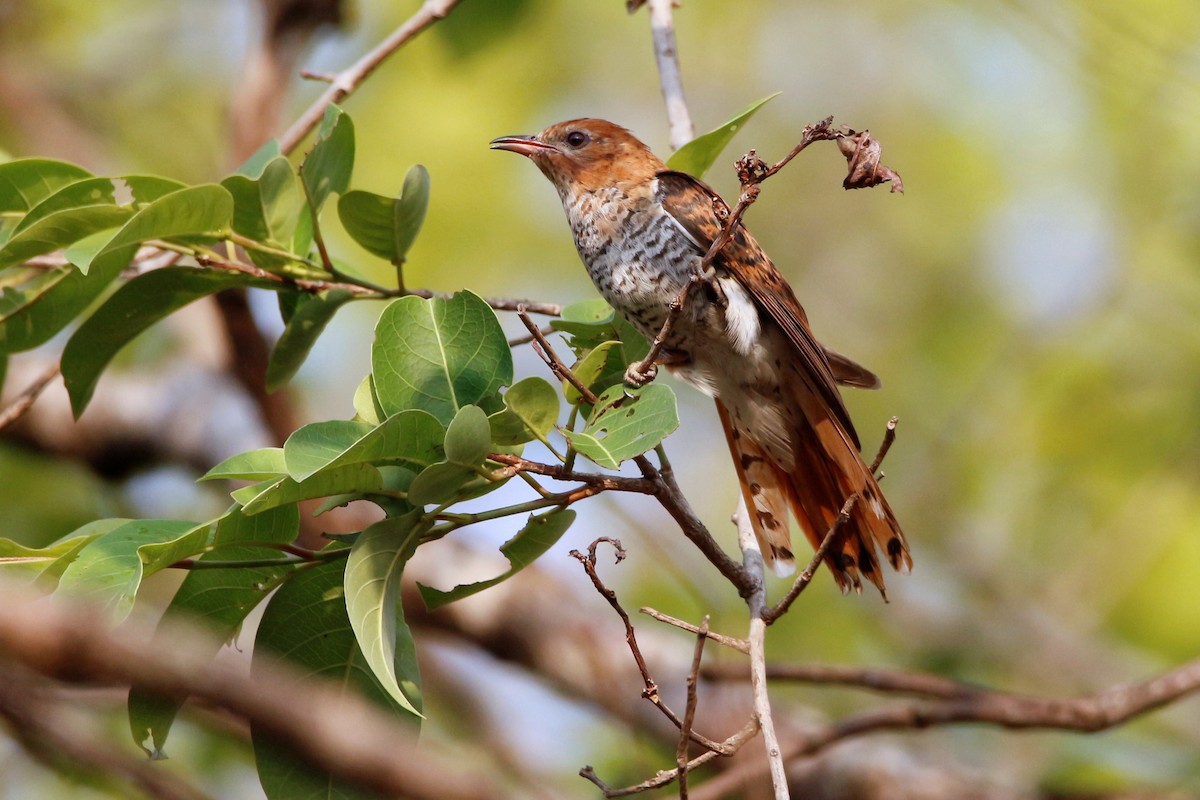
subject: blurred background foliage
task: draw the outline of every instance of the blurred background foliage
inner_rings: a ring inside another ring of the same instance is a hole
[[[913,544],[914,575],[890,577],[891,605],[870,596],[843,598],[824,574],[769,640],[774,659],[883,665],[929,670],[1014,690],[1066,695],[1148,676],[1200,653],[1200,133],[1200,6],[1190,0],[1127,3],[1114,0],[806,0],[686,0],[675,16],[686,91],[698,130],[709,129],[752,100],[779,90],[707,178],[722,192],[735,190],[731,159],[752,146],[769,161],[785,154],[805,124],[832,113],[837,123],[872,129],[908,193],[841,191],[844,163],[832,147],[813,148],[768,183],[747,220],[801,297],[818,337],[880,373],[884,390],[847,397],[869,451],[893,414],[902,420],[883,484]],[[432,173],[432,206],[407,268],[408,285],[567,302],[592,296],[551,187],[525,162],[488,152],[487,141],[575,116],[602,116],[626,125],[666,157],[666,125],[644,11],[630,18],[619,0],[470,0],[392,59],[347,104],[358,133],[357,188],[393,194],[414,161]],[[0,1],[0,151],[74,160],[99,173],[152,172],[191,182],[215,178],[232,167],[226,110],[259,24],[256,5],[245,0]],[[1066,794],[1166,788],[1200,793],[1200,717],[1195,699],[1101,737],[947,729],[908,737],[904,747],[972,767],[979,786]],[[522,731],[510,756],[560,796],[593,796],[573,771],[592,762],[637,781],[671,760],[593,710],[560,698],[517,671],[458,652],[441,663],[478,684],[479,714]],[[648,604],[737,635],[744,627],[744,606],[641,498],[605,497],[585,505],[572,532],[539,563],[564,577],[596,611],[598,636],[613,633],[603,608],[565,553],[601,535],[620,535],[632,556],[612,577],[628,609]],[[24,445],[0,442],[3,536],[44,543],[99,515],[197,516],[226,502],[220,494],[190,487],[196,468],[172,464],[112,481]],[[304,420],[351,416],[351,392],[367,369],[376,305],[356,304],[336,318],[293,387]],[[731,468],[710,402],[680,386],[683,433],[667,442],[684,487],[706,520],[734,546],[725,521],[736,500]],[[415,10],[417,3],[358,0],[341,30],[329,29],[302,64],[321,73],[344,67]],[[245,756],[219,756],[199,723],[172,760],[224,797],[257,791]],[[15,745],[0,743],[0,797],[83,796],[27,763]],[[170,322],[139,340],[124,362],[151,381],[168,374],[187,336]],[[831,716],[878,701],[835,690],[781,687],[777,695]],[[438,696],[438,677],[429,679],[433,738],[465,736],[455,701]],[[392,269],[333,232],[336,247],[384,282]],[[322,88],[295,80],[288,120]],[[463,539],[491,552],[512,530]],[[521,349],[517,375],[541,374],[537,360]],[[272,299],[264,301],[260,324],[277,331]]]

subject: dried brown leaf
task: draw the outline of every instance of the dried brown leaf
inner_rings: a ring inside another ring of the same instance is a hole
[[[839,148],[848,161],[848,173],[843,183],[844,189],[868,188],[887,182],[892,182],[891,192],[903,193],[903,185],[900,175],[880,161],[883,146],[870,135],[869,131],[856,132],[846,128],[844,133],[837,138]]]

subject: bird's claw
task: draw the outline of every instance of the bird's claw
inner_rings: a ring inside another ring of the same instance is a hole
[[[624,378],[624,383],[631,388],[637,389],[654,380],[657,376],[658,368],[656,364],[652,363],[646,366],[643,371],[642,362],[635,362],[627,367]]]

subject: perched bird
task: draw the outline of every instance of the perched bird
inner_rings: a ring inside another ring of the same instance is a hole
[[[912,562],[902,530],[860,452],[859,442],[837,384],[877,389],[879,381],[871,372],[816,342],[805,313],[782,274],[740,222],[712,265],[711,279],[693,290],[662,349],[658,362],[716,400],[747,508],[766,563],[783,576],[795,570],[787,517],[789,506],[814,548],[820,545],[848,497],[859,494],[854,510],[825,557],[840,588],[861,591],[863,576],[885,592],[876,546],[896,569],[907,571]],[[557,188],[579,253],[597,289],[610,305],[651,340],[660,333],[671,302],[691,279],[723,225],[717,210],[727,208],[713,190],[692,176],[670,169],[626,129],[601,119],[578,119],[555,124],[536,134],[497,138],[490,147],[527,155]]]

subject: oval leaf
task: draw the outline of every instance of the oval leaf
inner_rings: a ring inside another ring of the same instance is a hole
[[[512,359],[505,335],[492,309],[476,295],[464,290],[448,299],[405,297],[392,302],[383,312],[377,324],[372,356],[373,374],[380,406],[387,415],[413,408],[426,410],[447,426],[461,407],[479,402],[494,395],[512,380]]]
[[[34,158],[6,162],[0,165],[0,212],[25,212],[31,209],[39,202],[67,184],[91,177],[91,173],[81,167],[66,162],[48,159]]]
[[[622,384],[614,385],[600,395],[584,429],[578,432],[564,431],[566,437],[578,452],[605,468],[616,469],[624,461],[644,453],[653,448],[679,426],[675,396],[669,386],[654,383],[637,390],[630,390]]]
[[[226,479],[231,480],[250,480],[255,481],[276,478],[287,474],[283,448],[263,448],[232,456],[210,469],[200,480]]]
[[[335,562],[296,573],[290,577],[268,602],[257,632],[253,663],[282,656],[311,677],[344,687],[345,692],[357,692],[369,700],[393,712],[400,721],[415,722],[412,712],[401,709],[379,682],[363,657],[347,615],[343,582],[343,564]],[[346,800],[371,797],[344,780],[310,768],[301,755],[283,749],[271,731],[252,727],[253,746],[260,780],[269,800],[294,800],[298,798],[337,798]],[[415,650],[406,626],[397,618],[396,673],[405,685],[419,686]]]
[[[316,142],[303,161],[299,170],[313,214],[317,214],[331,193],[343,194],[348,187],[352,172],[355,152],[353,121],[337,106],[331,103],[325,111]]]
[[[480,466],[489,451],[491,443],[491,432],[486,413],[477,406],[469,405],[461,408],[446,430],[444,449],[447,462],[473,469]]]
[[[98,537],[83,548],[62,575],[57,589],[111,614],[115,623],[124,619],[132,608],[143,578],[201,550],[207,542],[209,533],[208,526],[180,520],[139,520],[125,523]]]
[[[752,103],[716,128],[697,137],[683,146],[667,160],[667,166],[671,169],[687,173],[696,177],[703,177],[704,173],[709,169],[734,136],[755,113],[764,105],[780,93],[777,92]]]
[[[415,687],[402,688],[396,670],[397,632],[403,617],[399,602],[402,571],[419,543],[422,528],[414,524],[418,515],[411,514],[401,517],[387,518],[366,528],[354,542],[345,570],[344,579],[346,610],[360,649],[376,678],[397,704],[414,714],[420,713],[409,696]]]
[[[341,306],[354,299],[354,293],[343,289],[334,289],[317,296],[304,297],[293,312],[272,352],[266,373],[266,390],[272,393],[291,380],[304,362],[316,341]]]
[[[136,277],[117,290],[72,336],[65,347],[61,362],[63,375],[76,419],[82,414],[92,396],[101,373],[118,351],[143,330],[187,304],[220,290],[234,286],[258,285],[264,288],[274,288],[274,284],[254,279],[242,273],[208,270],[196,268],[174,267],[150,271]]]
[[[229,228],[233,212],[233,198],[225,188],[216,184],[205,184],[186,188],[164,195],[140,210],[101,247],[91,257],[75,263],[83,273],[95,266],[115,261],[127,264],[140,244],[149,239],[167,239],[177,236],[212,234]]]
[[[536,438],[543,441],[558,419],[560,406],[558,393],[550,383],[539,377],[529,377],[514,384],[504,395],[505,410],[489,416],[493,440],[499,445],[509,446],[522,444]]]
[[[302,427],[289,437],[284,447],[288,472],[293,479],[302,481],[321,471],[357,463],[386,463],[414,467],[416,472],[443,459],[442,443],[447,434],[441,424],[426,412],[411,410],[391,416],[378,426],[356,421],[334,421],[315,423]]]
[[[292,565],[190,570],[166,610],[156,632],[156,640],[161,642],[163,633],[178,621],[198,622],[213,632],[212,643],[234,639],[246,616],[295,569]],[[207,564],[221,561],[278,558],[281,553],[275,549],[253,546],[254,542],[289,543],[296,537],[300,517],[295,506],[250,517],[244,516],[236,506],[217,520],[212,546],[217,549],[200,557]],[[153,758],[164,758],[163,748],[171,726],[184,698],[158,696],[134,686],[129,692],[128,715],[132,737]]]

